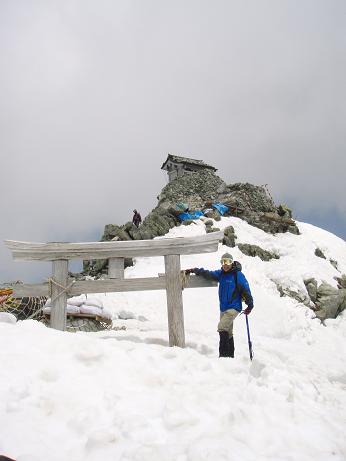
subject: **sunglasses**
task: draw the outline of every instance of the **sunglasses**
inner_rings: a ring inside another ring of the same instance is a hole
[[[230,265],[232,264],[232,260],[227,258],[223,258],[225,259],[221,259],[221,264],[224,265]]]

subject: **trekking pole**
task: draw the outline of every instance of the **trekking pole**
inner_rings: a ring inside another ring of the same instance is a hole
[[[248,315],[245,315],[246,320],[247,332],[248,341],[249,353],[250,358],[251,362],[253,358],[253,354],[252,343],[250,337],[249,325],[248,320]]]

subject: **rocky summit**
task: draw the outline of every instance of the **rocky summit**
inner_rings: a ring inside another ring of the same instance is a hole
[[[181,224],[186,225],[191,224],[191,220],[182,221],[179,217],[180,211],[176,205],[182,203],[187,205],[189,212],[202,211],[204,212],[205,222],[207,232],[215,232],[214,221],[220,220],[221,216],[217,209],[211,206],[216,203],[221,203],[229,207],[224,216],[236,216],[269,233],[290,232],[299,235],[299,231],[293,219],[291,210],[283,205],[275,205],[267,190],[262,186],[257,186],[247,183],[226,184],[220,177],[210,170],[203,170],[183,175],[168,183],[162,190],[158,197],[158,204],[146,217],[139,228],[128,222],[122,225],[109,224],[105,226],[101,241],[118,240],[132,240],[151,239],[155,237],[165,235],[171,228]],[[84,262],[84,272],[94,276],[107,271],[107,261],[99,260],[94,263]],[[232,228],[225,230],[224,244],[232,247],[235,246],[235,237]],[[125,267],[131,264],[131,259],[125,261]]]
[[[202,211],[202,217],[198,218],[203,221],[207,233],[218,231],[217,222],[221,220],[221,213],[212,205],[219,204],[227,205],[228,209],[223,216],[235,216],[264,231],[273,234],[289,232],[295,234],[299,234],[299,230],[292,216],[292,211],[286,206],[282,204],[276,205],[266,187],[243,183],[227,184],[211,170],[204,169],[200,171],[190,172],[171,181],[164,187],[158,197],[158,204],[145,218],[143,222],[138,228],[130,222],[121,225],[113,224],[106,224],[101,241],[118,240],[133,240],[150,239],[164,235],[173,227],[180,225],[188,225],[192,223],[192,219],[181,220],[179,216],[185,208],[191,214],[197,211]],[[339,285],[337,289],[325,283],[319,286],[316,280],[310,279],[304,281],[308,293],[303,293],[278,285],[277,288],[281,296],[289,296],[311,308],[322,322],[328,318],[336,318],[346,307],[346,275],[342,275],[338,281]],[[248,256],[261,258],[264,262],[274,258],[278,259],[280,255],[266,251],[256,245],[236,243],[237,238],[233,226],[229,226],[224,229],[223,244],[232,248],[237,246],[241,252]],[[84,271],[78,277],[89,275],[96,277],[107,277],[108,260],[98,260],[84,263]],[[324,253],[317,247],[315,253],[316,257],[325,258]],[[132,259],[125,259],[125,268],[132,264]],[[336,261],[330,260],[331,264],[335,267]]]

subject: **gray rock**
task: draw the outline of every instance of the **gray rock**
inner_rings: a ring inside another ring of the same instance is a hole
[[[107,224],[105,227],[103,236],[101,237],[101,241],[108,241],[113,239],[117,237],[121,240],[125,241],[132,240],[130,236],[126,230],[126,224],[123,226],[119,226],[112,224]]]
[[[320,299],[325,297],[332,296],[336,296],[338,293],[338,289],[333,287],[329,284],[325,282],[324,282],[318,287],[317,292],[317,301],[320,301]]]
[[[279,215],[280,216],[288,218],[292,218],[292,211],[290,208],[283,204],[280,204],[277,208],[277,212]]]
[[[219,212],[215,209],[211,210],[213,211],[209,211],[204,214],[206,217],[214,220],[220,220],[221,218]]]
[[[141,230],[134,225],[132,225],[131,228],[128,229],[128,233],[132,240],[141,240],[142,238]]]
[[[218,191],[227,189],[226,183],[212,171],[202,170],[201,171],[182,176],[172,181],[165,186],[158,197],[158,206],[162,208],[169,208],[179,202],[187,203],[190,210],[197,209],[202,209],[206,201],[216,201],[219,195]]]
[[[182,222],[182,225],[187,226],[193,223],[195,221],[191,220],[187,220],[189,219],[185,220]]]
[[[317,282],[314,278],[303,280],[310,298],[313,305],[308,306],[314,310],[316,317],[323,321],[330,318],[336,318],[346,307],[346,288],[343,288],[341,284],[338,285],[339,289],[333,287],[324,281],[320,286],[317,286]],[[345,278],[340,278],[342,284],[346,283],[346,278],[344,275]],[[299,298],[291,293],[292,297],[297,299]]]
[[[266,232],[274,234],[277,233],[282,233],[289,232],[294,234],[299,235],[299,230],[296,225],[293,219],[284,217],[285,216],[279,216],[277,212],[265,212],[253,217],[249,216],[251,217],[246,221],[253,225],[260,228]]]
[[[260,259],[264,261],[268,261],[272,259],[278,259],[281,257],[275,253],[267,251],[256,245],[244,244],[238,244],[238,247],[245,255],[253,257],[257,256],[261,258]]]
[[[290,287],[285,287],[274,281],[280,294],[280,296],[288,296],[305,305],[306,306],[311,308],[311,302],[309,296],[307,296],[304,292],[300,291],[296,291],[289,288]]]
[[[307,291],[312,302],[315,303],[317,299],[317,281],[313,278],[308,279],[304,280],[304,284],[305,284]]]
[[[207,227],[206,230],[207,233],[218,232],[221,230],[219,228],[211,227]]]
[[[235,232],[233,226],[229,226],[224,229],[224,233],[223,244],[232,248],[236,246],[235,241],[236,237]]]
[[[296,235],[300,235],[299,229],[298,228],[296,224],[294,222],[294,225],[288,225],[287,230],[287,232],[289,232]]]
[[[233,226],[227,226],[224,230],[224,235],[226,236],[235,235],[235,231]]]
[[[248,183],[236,183],[234,184],[228,185],[227,193],[221,194],[219,198],[221,202],[227,204],[232,208],[236,207],[242,212],[245,210],[250,210],[258,212],[276,212],[276,207],[272,200],[268,195],[264,187],[260,186],[256,186]]]
[[[338,288],[341,289],[345,288],[346,290],[346,274],[342,274],[341,277],[334,277],[334,278],[338,283]]]
[[[328,284],[324,284],[323,292],[325,293],[329,292],[330,294],[323,295],[318,297],[316,304],[316,316],[322,321],[329,318],[333,319],[337,317],[346,307],[346,289],[334,290],[328,289],[327,291],[326,286]]]
[[[321,249],[317,248],[316,247],[314,254],[318,257],[325,259],[327,258],[325,256]]]
[[[336,261],[332,259],[329,260],[329,261],[333,267],[337,270],[338,270],[338,265],[337,261]]]

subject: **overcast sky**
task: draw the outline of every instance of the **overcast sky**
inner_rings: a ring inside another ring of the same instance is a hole
[[[31,241],[82,241],[99,240],[107,223],[123,224],[132,218],[132,210],[136,207],[145,215],[156,206],[157,196],[168,180],[160,168],[169,152],[203,160],[219,169],[218,173],[227,183],[248,182],[258,185],[267,184],[275,201],[290,205],[297,219],[318,225],[346,239],[345,160],[346,130],[346,2],[342,0],[224,0],[123,0],[0,0],[0,172],[0,281],[39,279],[50,272],[48,263],[15,263],[1,241],[8,239]]]

